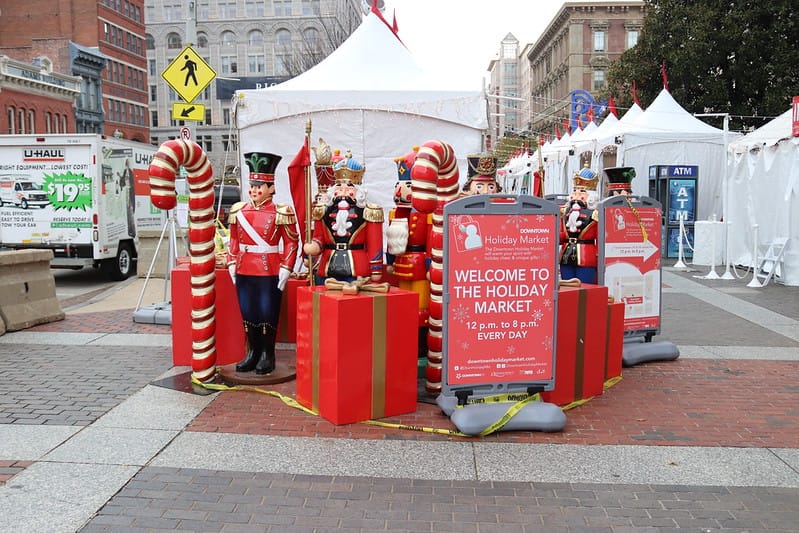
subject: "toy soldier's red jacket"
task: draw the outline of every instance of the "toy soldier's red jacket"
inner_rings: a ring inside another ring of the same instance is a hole
[[[560,264],[584,267],[597,267],[598,261],[598,249],[597,245],[598,229],[598,211],[590,209],[582,209],[577,218],[579,225],[577,231],[571,233],[566,225],[570,212],[565,205],[561,208],[560,237]]]
[[[271,200],[258,207],[253,206],[251,202],[235,204],[231,209],[229,221],[230,237],[228,248],[228,262],[236,261],[236,275],[267,276],[277,276],[281,266],[293,271],[299,247],[296,229],[296,218],[290,206],[281,204],[276,206]],[[248,223],[259,239],[253,237],[246,226]],[[278,247],[282,239],[283,247],[282,253]]]
[[[313,239],[322,249],[317,269],[317,276],[330,277],[347,282],[358,277],[370,278],[373,274],[383,275],[383,210],[379,205],[369,204],[365,207],[352,206],[348,209],[347,218],[348,225],[344,235],[339,235],[335,228],[339,215],[339,207],[335,203],[326,207],[320,218],[315,217]]]
[[[408,218],[408,239],[405,252],[395,255],[393,259],[393,272],[398,279],[413,281],[427,279],[429,252],[427,247],[432,227],[430,214],[421,213],[408,207],[397,207],[393,213],[393,219]]]

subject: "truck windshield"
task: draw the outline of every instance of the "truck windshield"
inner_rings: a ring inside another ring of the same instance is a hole
[[[38,184],[31,182],[23,182],[20,184],[22,190],[40,190],[41,188]]]

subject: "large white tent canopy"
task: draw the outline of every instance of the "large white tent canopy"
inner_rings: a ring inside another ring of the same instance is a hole
[[[320,137],[343,153],[348,150],[367,167],[363,182],[370,201],[389,207],[393,206],[393,187],[397,177],[395,159],[428,140],[440,139],[452,145],[459,160],[461,171],[465,172],[467,155],[482,151],[484,132],[488,126],[486,97],[482,91],[467,91],[450,88],[446,81],[422,69],[402,42],[382,18],[372,12],[342,45],[316,66],[297,77],[272,87],[237,92],[236,123],[240,133],[240,152],[265,151],[284,156],[276,175],[277,201],[288,201],[287,166],[304,142],[306,122],[311,119],[311,144],[315,145]]]
[[[780,281],[787,285],[799,286],[799,178],[799,137],[792,137],[792,110],[788,111],[751,133],[738,139],[729,145],[729,184],[730,188],[728,212],[729,221],[728,246],[731,264],[753,266],[755,254],[761,260],[769,245],[782,238],[787,240],[783,257],[783,270],[780,274]]]

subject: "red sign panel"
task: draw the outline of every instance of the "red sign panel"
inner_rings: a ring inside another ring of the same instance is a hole
[[[553,379],[554,357],[555,307],[557,284],[557,216],[553,214],[501,214],[471,215],[453,214],[446,219],[449,238],[446,257],[445,290],[448,295],[446,310],[446,381],[449,386],[519,382],[545,381]]]
[[[610,206],[605,209],[604,240],[604,273],[603,284],[608,287],[609,295],[614,297],[615,301],[625,303],[625,331],[636,331],[658,329],[660,324],[661,267],[661,216],[662,210],[658,207],[639,207],[632,209],[626,206]]]

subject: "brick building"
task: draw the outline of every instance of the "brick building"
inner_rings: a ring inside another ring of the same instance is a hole
[[[148,105],[144,15],[144,0],[62,0],[56,3],[49,0],[28,0],[22,10],[14,0],[0,0],[0,53],[26,62],[50,62],[54,72],[79,76],[80,89],[73,113],[73,132],[94,132],[118,136],[143,142],[149,142]]]

